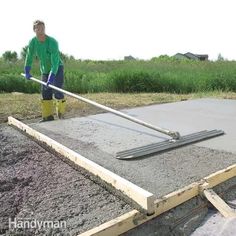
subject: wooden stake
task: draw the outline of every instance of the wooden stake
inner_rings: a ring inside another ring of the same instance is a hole
[[[203,192],[204,195],[212,204],[223,216],[228,218],[229,217],[236,217],[236,215],[235,211],[226,204],[223,199],[218,196],[212,189],[205,189]]]

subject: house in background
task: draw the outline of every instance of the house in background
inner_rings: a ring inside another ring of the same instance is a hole
[[[124,56],[124,60],[136,60],[133,56],[129,55],[130,56]]]
[[[179,59],[184,59],[197,60],[204,61],[208,61],[208,55],[206,54],[194,54],[189,52],[184,54],[178,53],[176,54],[172,57]]]

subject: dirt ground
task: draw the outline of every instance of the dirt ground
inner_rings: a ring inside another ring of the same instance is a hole
[[[91,94],[82,94],[82,96],[91,100],[112,108],[117,109],[133,107],[142,106],[153,104],[171,102],[182,100],[185,100],[192,97],[192,95],[183,95],[160,93],[139,93],[135,94],[117,93],[93,93]],[[0,93],[0,123],[8,122],[7,121],[8,116],[13,116],[20,120],[27,121],[31,120],[35,122],[41,118],[41,102],[40,104],[41,94],[27,94],[16,92],[12,93]],[[105,111],[68,96],[66,96],[66,118],[79,117],[100,113]]]
[[[131,93],[133,94],[125,93],[98,93],[82,94],[82,96],[89,99],[97,102],[106,106],[111,107],[115,109],[120,109],[144,106],[154,104],[158,104],[174,102],[205,97],[211,97],[229,99],[236,99],[236,93],[217,91],[213,91],[213,92],[193,94],[181,94],[159,93]],[[7,122],[7,116],[13,116],[18,119],[23,121],[27,121],[31,120],[36,123],[41,117],[40,94],[28,94],[16,92],[10,93],[0,93],[0,123]],[[66,118],[79,117],[95,114],[103,112],[103,110],[97,108],[80,101],[74,98],[66,96],[67,101],[66,110]]]
[[[90,177],[84,170],[77,168],[73,168],[56,156],[50,153],[36,143],[13,128],[6,125],[0,125],[0,235],[38,235],[76,235],[121,215],[131,210],[131,207],[117,197],[113,195],[99,185],[92,181]],[[9,229],[9,217],[12,222],[15,218],[20,219],[27,219],[41,221],[66,222],[66,227],[61,228],[27,229],[24,231],[18,227],[18,229]]]

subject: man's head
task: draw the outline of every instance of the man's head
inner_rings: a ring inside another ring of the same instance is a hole
[[[40,41],[44,41],[45,35],[45,25],[43,21],[37,20],[35,21],[34,21],[33,25],[33,29],[36,34],[37,37]]]

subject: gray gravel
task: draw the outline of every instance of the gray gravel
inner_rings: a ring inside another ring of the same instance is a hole
[[[46,221],[66,221],[66,227],[59,229],[54,229],[50,228],[38,230],[32,229],[28,229],[24,232],[20,229],[12,231],[15,233],[23,233],[23,235],[76,235],[110,220],[130,211],[131,207],[121,200],[91,180],[90,175],[79,168],[75,169],[73,168],[56,156],[50,153],[33,141],[11,127],[1,125],[0,128],[0,235],[10,235],[9,226],[9,218],[14,219],[14,218],[23,219],[30,218],[31,220]]]

